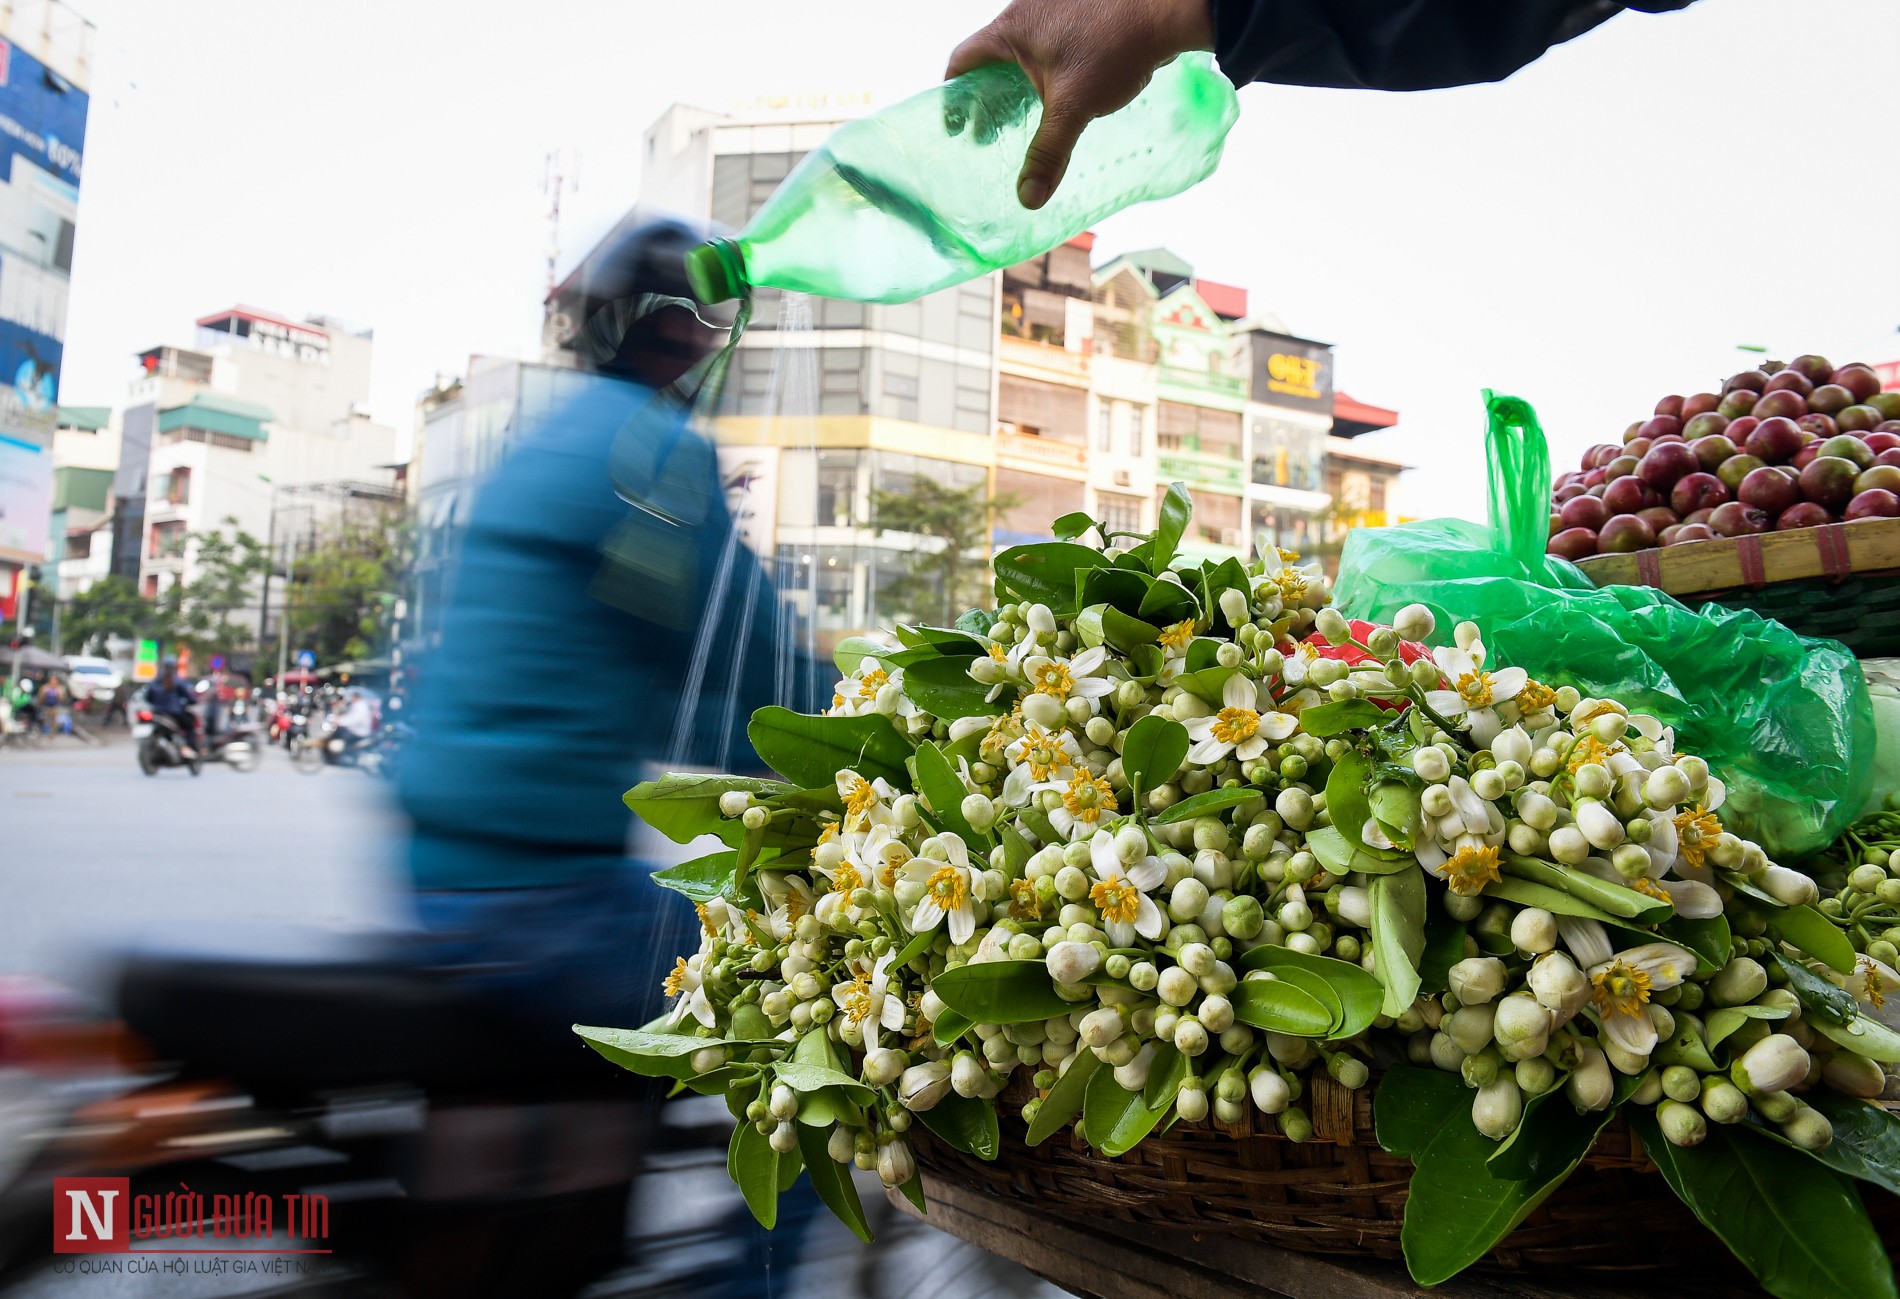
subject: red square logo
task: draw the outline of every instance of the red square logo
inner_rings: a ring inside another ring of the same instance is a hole
[[[55,1177],[54,1182],[54,1253],[129,1252],[129,1227],[132,1209],[129,1178]]]

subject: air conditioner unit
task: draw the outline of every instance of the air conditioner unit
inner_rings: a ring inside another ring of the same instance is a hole
[[[1116,486],[1127,487],[1132,484],[1132,472],[1124,467],[1114,471],[1113,480]]]
[[[1238,548],[1242,543],[1242,537],[1241,530],[1237,528],[1229,528],[1220,530],[1221,544],[1225,546]]]

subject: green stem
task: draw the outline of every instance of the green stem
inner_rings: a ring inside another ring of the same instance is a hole
[[[1472,745],[1460,737],[1456,728],[1426,703],[1423,696],[1423,691],[1415,686],[1408,688],[1406,692],[1416,706],[1460,747],[1471,753],[1478,751]]]

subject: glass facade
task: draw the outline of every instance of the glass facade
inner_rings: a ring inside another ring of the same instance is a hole
[[[1305,555],[1313,552],[1323,541],[1323,518],[1316,514],[1278,507],[1254,500],[1251,504],[1251,539],[1257,555],[1269,555],[1275,547]]]
[[[1250,416],[1253,448],[1252,479],[1253,483],[1313,491],[1324,490],[1325,469],[1324,446],[1327,432],[1319,426],[1269,415]]]

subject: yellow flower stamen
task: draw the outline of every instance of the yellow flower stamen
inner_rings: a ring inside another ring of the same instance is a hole
[[[1698,804],[1690,810],[1683,812],[1672,818],[1677,831],[1679,851],[1691,866],[1700,868],[1704,863],[1706,852],[1723,832],[1721,823],[1714,813]]]
[[[1036,692],[1048,694],[1060,700],[1066,701],[1074,688],[1073,676],[1067,663],[1057,663],[1046,664],[1035,673],[1034,688]]]
[[[671,998],[679,996],[684,988],[684,984],[689,972],[684,958],[676,958],[676,966],[663,980],[663,990],[666,997]]]
[[[858,694],[861,699],[872,699],[889,680],[888,673],[879,668],[863,675],[859,680]]]
[[[1635,891],[1642,893],[1656,900],[1673,905],[1673,900],[1665,889],[1661,885],[1646,877],[1628,882],[1629,887]]]
[[[1120,811],[1117,796],[1105,778],[1092,777],[1086,770],[1080,770],[1071,777],[1068,789],[1063,794],[1064,805],[1070,815],[1079,820],[1097,823],[1105,810],[1112,813]]]
[[[854,1023],[861,1023],[870,1016],[872,1008],[872,995],[868,978],[860,977],[848,985],[841,999],[840,1004],[848,1020]]]
[[[1515,702],[1524,713],[1534,713],[1543,711],[1554,706],[1556,699],[1556,690],[1534,680],[1527,680],[1526,685],[1515,698]]]
[[[842,694],[834,693],[831,706],[835,709],[844,706],[845,700]]]
[[[1462,674],[1457,680],[1455,689],[1468,709],[1478,709],[1488,707],[1494,702],[1493,680],[1490,674],[1480,670]]]
[[[894,844],[886,848],[884,863],[876,873],[879,884],[885,888],[894,888],[898,869],[912,859],[912,855],[906,847],[900,844]]]
[[[1568,771],[1573,774],[1585,765],[1603,763],[1613,751],[1592,735],[1585,735],[1572,746],[1566,765]]]
[[[1651,979],[1647,973],[1618,958],[1607,968],[1592,976],[1594,1002],[1600,1013],[1633,1016],[1644,1013],[1642,1008],[1650,1001]]]
[[[1860,959],[1864,975],[1867,998],[1870,1005],[1877,1009],[1883,1007],[1887,999],[1879,966],[1869,957],[1862,955]]]
[[[711,920],[709,909],[704,902],[694,903],[694,908],[698,919],[706,936],[711,938],[715,933],[715,928]]]
[[[1285,548],[1277,548],[1278,556],[1284,564],[1295,564],[1300,560],[1301,556],[1299,552]]]
[[[862,877],[856,866],[849,862],[840,863],[833,876],[831,892],[848,895],[864,885]]]
[[[847,817],[853,821],[867,814],[877,801],[877,794],[871,783],[858,776],[846,794],[845,803]]]
[[[1022,920],[1040,920],[1042,916],[1042,903],[1033,883],[1028,880],[1018,880],[1010,883],[1009,887],[1011,899],[1009,911],[1012,918]]]
[[[988,648],[988,655],[994,662],[1006,662],[1008,657],[1007,650],[999,643],[992,642]]]
[[[1250,709],[1229,707],[1221,709],[1209,732],[1215,740],[1223,744],[1238,745],[1253,737],[1259,729],[1260,719],[1258,712]]]
[[[1121,879],[1112,879],[1098,882],[1092,886],[1090,896],[1103,920],[1112,923],[1133,924],[1139,913],[1140,894],[1131,884]]]
[[[1159,637],[1159,642],[1166,650],[1184,651],[1192,641],[1194,634],[1194,619],[1184,619],[1163,629]]]
[[[1064,752],[1058,741],[1052,737],[1030,747],[1025,752],[1024,756],[1030,768],[1032,778],[1038,782],[1048,780],[1053,770],[1062,763]]]
[[[831,841],[837,837],[839,832],[839,823],[827,821],[821,826],[817,841],[820,845]]]
[[[1613,713],[1623,713],[1622,709],[1618,708],[1613,702],[1605,700],[1597,702],[1587,709],[1571,717],[1572,727],[1581,727],[1600,717]]]
[[[966,904],[968,896],[968,881],[963,871],[953,866],[945,865],[934,872],[926,881],[926,894],[947,914],[961,908]]]
[[[1287,566],[1273,580],[1283,601],[1290,603],[1302,599],[1307,592],[1307,579],[1297,570]]]
[[[1489,883],[1497,882],[1501,878],[1498,849],[1488,845],[1467,846],[1461,848],[1438,869],[1451,892],[1467,896],[1477,895]]]
[[[807,913],[808,905],[804,895],[798,889],[789,889],[786,895],[785,904],[785,910],[788,923],[794,924]]]

